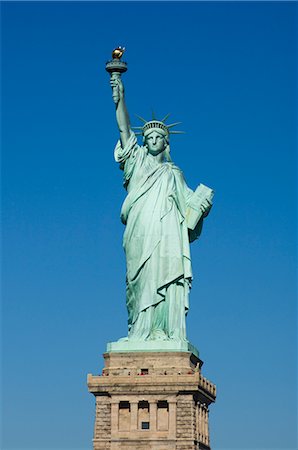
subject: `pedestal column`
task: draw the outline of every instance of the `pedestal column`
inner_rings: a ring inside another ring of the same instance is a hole
[[[157,404],[156,400],[154,400],[149,403],[150,422],[150,429],[153,433],[157,431]]]

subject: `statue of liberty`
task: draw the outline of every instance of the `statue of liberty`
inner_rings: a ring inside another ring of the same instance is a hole
[[[136,133],[132,131],[125,101],[124,87],[119,73],[110,71],[114,102],[116,106],[116,116],[120,137],[115,149],[115,160],[119,163],[124,175],[124,186],[128,193],[121,209],[121,220],[126,226],[123,239],[127,267],[126,284],[126,301],[128,313],[128,337],[121,340],[134,342],[147,341],[169,341],[180,343],[187,343],[185,319],[189,308],[189,292],[191,287],[192,271],[190,253],[190,243],[200,236],[203,220],[210,212],[213,191],[201,184],[194,193],[187,185],[182,172],[170,159],[170,133],[179,133],[171,130],[176,124],[166,125],[167,116],[161,120],[152,119],[148,121],[141,118],[143,124],[139,129],[143,137],[143,146],[137,143]]]

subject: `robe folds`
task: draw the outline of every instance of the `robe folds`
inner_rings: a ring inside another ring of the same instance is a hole
[[[115,159],[124,173],[124,185],[128,193],[121,210],[121,220],[126,226],[123,239],[123,244],[126,256],[127,276],[126,283],[126,297],[129,328],[137,321],[141,312],[157,305],[166,298],[168,287],[173,284],[178,285],[182,283],[190,285],[192,274],[188,231],[185,219],[187,205],[193,191],[186,186],[182,171],[171,162],[158,162],[155,157],[148,152],[147,148],[137,144],[135,135],[132,131],[130,137],[123,149],[119,140],[115,149]],[[189,308],[188,289],[180,302],[184,303],[185,313]]]

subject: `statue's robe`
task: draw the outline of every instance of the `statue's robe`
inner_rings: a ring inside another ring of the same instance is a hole
[[[119,140],[115,149],[115,160],[120,163],[120,167],[124,172],[124,185],[128,192],[121,211],[121,220],[126,226],[123,241],[127,266],[127,304],[129,329],[137,321],[141,312],[157,305],[166,298],[168,287],[173,284],[180,285],[184,283],[189,286],[192,278],[192,274],[188,231],[185,219],[187,205],[193,191],[187,187],[181,170],[171,162],[159,163],[154,156],[149,154],[147,148],[137,145],[135,134],[131,132],[130,138],[123,149]],[[188,293],[189,289],[184,289],[185,295],[180,296],[179,302],[183,302],[186,313],[189,307]],[[169,314],[175,314],[175,311],[170,311]]]

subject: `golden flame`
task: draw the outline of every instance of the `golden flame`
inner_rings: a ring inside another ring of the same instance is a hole
[[[119,46],[118,48],[117,46],[117,48],[113,50],[112,54],[112,58],[115,59],[121,59],[122,56],[125,50],[124,46],[123,48]]]

